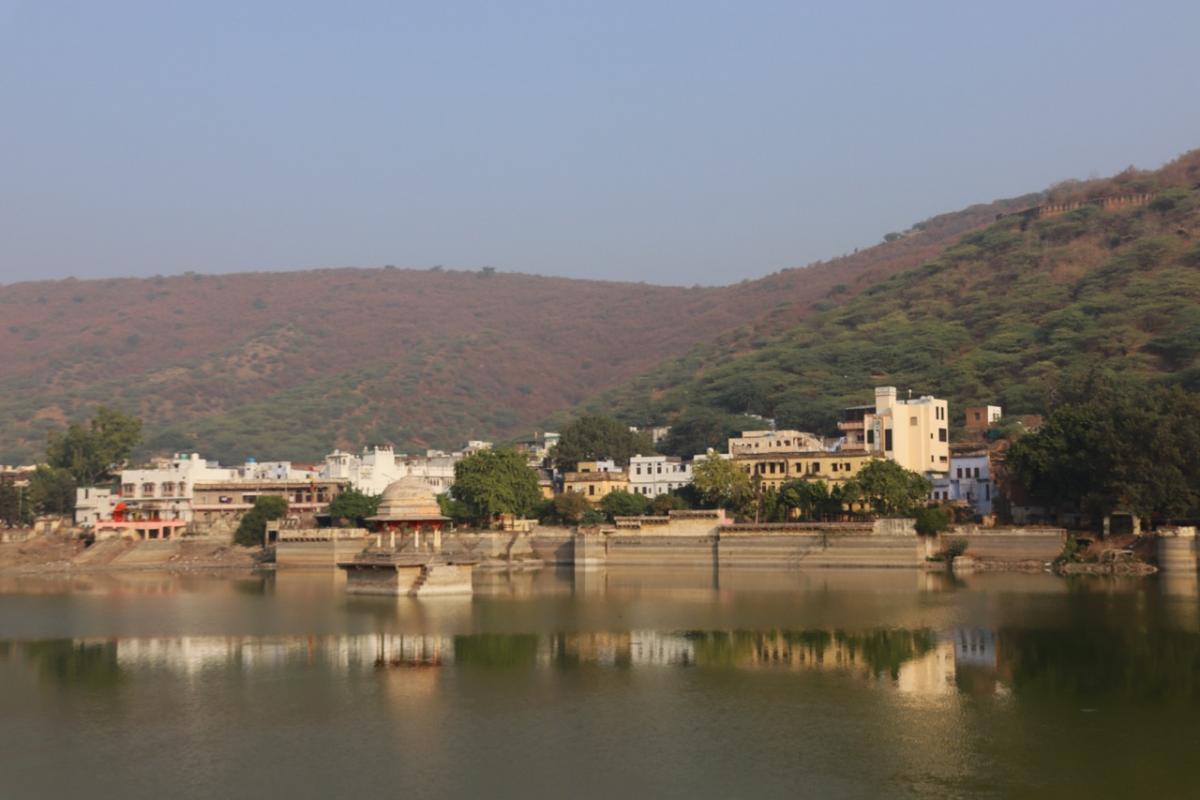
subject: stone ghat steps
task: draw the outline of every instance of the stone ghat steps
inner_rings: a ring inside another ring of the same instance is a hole
[[[76,556],[73,560],[74,564],[87,565],[99,565],[111,563],[115,559],[121,556],[136,546],[135,542],[119,538],[115,538],[96,542]]]
[[[167,540],[151,540],[133,543],[135,546],[113,559],[108,563],[121,566],[142,566],[167,563],[179,554],[180,550],[179,542]]]

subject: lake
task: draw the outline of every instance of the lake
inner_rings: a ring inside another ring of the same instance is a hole
[[[549,569],[534,573],[478,574],[475,597],[420,600],[345,596],[340,576],[324,573],[178,575],[139,573],[54,577],[0,577],[0,797],[165,797],[562,796],[569,797],[1179,797],[1200,795],[1200,603],[1195,578],[1063,579],[1047,575],[981,574],[960,579],[911,571],[730,572],[626,569],[580,575]]]

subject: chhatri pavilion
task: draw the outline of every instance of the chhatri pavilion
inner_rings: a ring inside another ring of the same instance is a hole
[[[390,484],[381,496],[377,514],[367,519],[376,531],[376,546],[367,548],[352,560],[337,562],[347,575],[346,591],[353,594],[405,595],[415,597],[434,595],[470,595],[473,590],[472,574],[476,559],[442,554],[442,528],[449,519],[442,515],[434,492],[422,478],[409,476]],[[420,536],[425,530],[431,532],[432,540],[423,550]]]
[[[442,527],[450,519],[442,515],[436,496],[429,486],[421,477],[407,476],[388,485],[381,496],[377,513],[367,519],[378,532],[388,534],[389,546],[394,550],[396,543],[396,534],[412,534],[414,549],[421,551],[420,534],[428,529],[433,535],[433,551],[440,551]]]

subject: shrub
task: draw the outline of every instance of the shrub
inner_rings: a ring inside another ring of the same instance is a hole
[[[283,497],[271,495],[264,495],[257,498],[253,507],[242,519],[236,532],[234,538],[235,543],[249,547],[261,546],[264,540],[267,522],[273,520],[281,518],[286,515],[288,508],[287,500]]]
[[[952,559],[964,554],[968,548],[968,542],[964,539],[952,539],[946,545],[945,549],[946,559]]]
[[[928,507],[920,509],[916,514],[915,521],[915,527],[918,534],[925,536],[937,535],[949,527],[949,515],[941,507]]]

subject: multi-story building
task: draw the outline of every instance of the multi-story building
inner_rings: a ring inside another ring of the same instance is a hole
[[[946,401],[929,396],[899,400],[895,387],[876,387],[875,392],[875,405],[852,407],[845,410],[839,426],[846,438],[846,447],[861,447],[870,452],[894,461],[906,469],[933,477],[946,474],[949,469],[948,405]]]
[[[728,439],[728,453],[735,457],[742,455],[776,453],[812,452],[824,449],[824,443],[821,437],[811,433],[794,430],[758,430],[754,431],[743,431],[740,436]]]
[[[692,463],[678,458],[660,455],[652,456],[638,456],[631,457],[628,470],[630,492],[649,497],[657,497],[690,484],[692,480]]]
[[[745,454],[732,457],[733,461],[764,489],[768,488],[777,490],[790,480],[819,480],[832,484],[842,483],[856,476],[863,466],[878,456],[863,449],[843,449],[836,452],[818,450],[809,452]]]
[[[246,478],[238,474],[235,478],[197,481],[194,485],[194,495],[192,501],[192,514],[197,527],[211,533],[232,533],[245,514],[252,508],[260,496],[282,496],[288,503],[288,517],[298,520],[299,527],[315,527],[317,517],[327,514],[329,504],[350,485],[344,480],[309,478],[296,478],[279,480]]]
[[[930,498],[941,501],[966,504],[978,516],[990,515],[994,509],[993,503],[996,487],[992,476],[991,461],[988,450],[982,446],[969,449],[956,449],[952,452],[949,471],[945,476],[936,478]]]
[[[391,446],[365,447],[360,456],[338,450],[327,455],[319,473],[319,478],[345,480],[355,489],[366,494],[379,495],[392,483],[410,475],[421,477],[436,494],[448,492],[454,483],[456,465],[465,455],[466,451],[445,452],[438,450],[427,450],[424,455],[396,454]],[[489,442],[470,442],[468,447],[475,446],[475,452],[491,447]]]
[[[581,494],[594,504],[598,503],[606,496],[615,491],[629,491],[630,485],[627,473],[619,468],[605,469],[582,469],[586,467],[594,467],[598,462],[581,462],[577,471],[567,472],[564,477],[563,485],[565,492],[576,492]],[[606,467],[613,462],[599,462]]]
[[[362,449],[362,453],[358,455],[338,450],[327,455],[319,472],[319,478],[346,481],[354,489],[365,494],[374,496],[382,494],[387,486],[403,477],[407,474],[405,467],[397,463],[396,455],[390,445]]]
[[[229,533],[260,495],[271,494],[286,497],[289,502],[289,514],[310,523],[327,509],[328,504],[347,482],[343,480],[323,481],[318,479],[314,471],[294,468],[289,462],[269,462],[261,464],[252,460],[237,468],[222,467],[214,462],[208,462],[195,453],[182,453],[158,461],[150,468],[121,470],[118,491],[95,487],[80,487],[77,491],[76,523],[98,533],[128,534],[140,538],[171,538],[190,528],[207,533]]]

